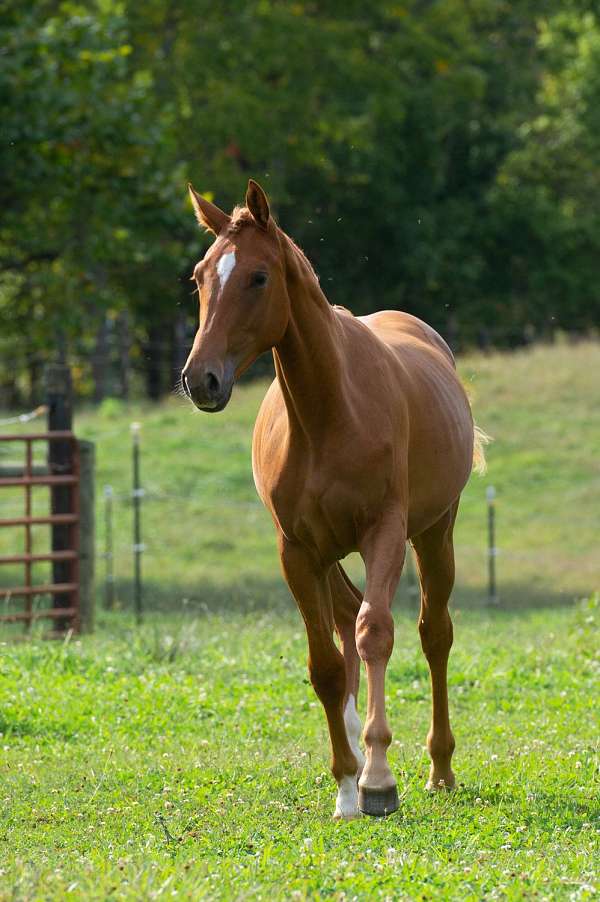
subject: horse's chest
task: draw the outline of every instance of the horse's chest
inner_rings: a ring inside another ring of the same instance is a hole
[[[321,442],[308,443],[290,433],[284,407],[281,414],[260,417],[255,434],[253,461],[255,481],[259,495],[271,513],[278,528],[289,541],[299,542],[315,550],[323,561],[337,560],[356,549],[365,530],[378,516],[389,495],[395,470],[393,448],[389,435],[382,429],[365,431],[361,422],[352,423],[343,430],[337,430]]]
[[[272,510],[281,529],[287,539],[299,542],[315,550],[323,561],[336,560],[357,548],[360,536],[376,514],[385,493],[382,481],[375,478],[361,479],[359,474],[350,474],[325,468],[307,469],[294,472],[289,471],[271,497]]]

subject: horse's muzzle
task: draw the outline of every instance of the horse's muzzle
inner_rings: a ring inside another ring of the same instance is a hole
[[[186,366],[182,372],[181,380],[184,391],[197,408],[205,412],[215,413],[224,409],[230,399],[234,383],[235,369],[233,363],[227,362],[222,365],[211,365],[191,367]]]

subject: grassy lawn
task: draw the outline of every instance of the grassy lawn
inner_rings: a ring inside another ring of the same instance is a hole
[[[272,526],[254,494],[249,456],[251,429],[265,384],[241,386],[223,415],[201,416],[175,400],[154,408],[106,401],[101,410],[78,413],[76,432],[97,442],[98,496],[107,482],[116,490],[115,529],[119,608],[99,614],[96,634],[60,643],[34,641],[0,646],[0,899],[371,899],[590,899],[599,894],[600,825],[598,739],[599,654],[598,555],[600,524],[600,423],[596,414],[600,346],[591,343],[500,355],[470,356],[459,363],[481,425],[494,436],[487,477],[472,480],[465,493],[457,531],[458,583],[454,599],[455,643],[450,666],[451,713],[457,742],[455,766],[459,787],[453,795],[430,796],[423,791],[428,767],[424,744],[429,714],[429,687],[405,583],[396,604],[396,643],[386,687],[394,739],[389,755],[401,792],[401,810],[385,821],[368,819],[342,824],[331,821],[335,797],[323,714],[306,678],[304,629],[279,575]],[[130,424],[142,422],[146,624],[136,629],[131,620]],[[485,607],[485,486],[497,487],[500,608]],[[19,493],[3,491],[0,516],[23,509]],[[3,530],[0,554],[18,547],[18,534]],[[103,546],[102,504],[98,506],[98,543]],[[3,567],[4,586],[21,576]],[[356,559],[349,568],[361,578]]]
[[[525,613],[458,611],[450,685],[457,750],[455,761],[459,787],[453,795],[429,796],[423,789],[428,766],[423,746],[429,711],[428,678],[412,619],[401,613],[387,687],[394,737],[390,758],[399,782],[401,809],[389,819],[333,823],[334,787],[330,777],[324,718],[304,674],[305,641],[298,616],[291,611],[159,619],[137,632],[121,616],[106,618],[98,634],[66,644],[36,643],[2,648],[2,810],[0,816],[0,899],[254,898],[581,899],[593,898],[600,850],[598,743],[598,604]]]

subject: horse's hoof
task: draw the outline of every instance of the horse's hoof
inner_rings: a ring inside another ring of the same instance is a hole
[[[384,817],[389,815],[396,811],[399,807],[399,799],[396,785],[384,789],[364,787],[359,786],[358,803],[360,811],[364,814],[375,817]]]
[[[453,775],[451,779],[445,780],[443,778],[435,779],[430,778],[427,782],[425,787],[426,791],[431,793],[440,792],[449,792],[455,790],[455,780]]]

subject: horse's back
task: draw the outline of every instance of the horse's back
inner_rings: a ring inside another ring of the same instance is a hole
[[[411,345],[430,346],[438,351],[454,366],[454,358],[451,350],[442,337],[429,325],[415,316],[401,311],[391,310],[386,310],[356,318],[361,322],[365,324],[375,335],[396,351]]]
[[[429,325],[416,317],[400,311],[381,311],[358,319],[376,338],[375,344],[391,363],[387,371],[390,389],[397,392],[407,402],[409,417],[414,429],[414,421],[420,419],[423,411],[427,411],[427,421],[432,424],[438,422],[444,432],[444,422],[466,419],[469,433],[472,431],[470,406],[463,387],[457,374],[453,354],[444,339]]]

